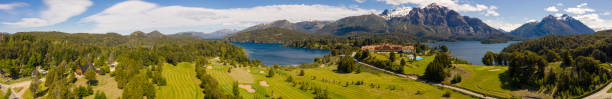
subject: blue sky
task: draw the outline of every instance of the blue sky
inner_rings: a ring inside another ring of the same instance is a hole
[[[460,12],[463,15],[480,18],[492,27],[499,28],[509,31],[527,22],[539,20],[548,15],[556,15],[567,14],[581,21],[596,30],[612,29],[612,17],[610,13],[612,9],[612,1],[608,0],[486,0],[0,0],[0,32],[43,31],[58,31],[74,33],[82,32],[93,33],[101,33],[114,32],[126,34],[139,30],[147,32],[154,30],[158,30],[166,34],[170,34],[185,31],[193,31],[210,32],[222,29],[242,29],[252,25],[270,22],[276,20],[286,19],[293,22],[317,20],[336,20],[344,17],[374,13],[379,13],[386,9],[406,7],[422,7],[434,2]]]

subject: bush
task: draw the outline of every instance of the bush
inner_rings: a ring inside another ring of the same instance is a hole
[[[100,91],[96,92],[96,93],[94,97],[94,99],[106,99],[107,98],[104,92]]]
[[[442,96],[445,97],[450,97],[452,93],[448,90],[446,90],[443,94]]]
[[[298,76],[304,76],[305,75],[304,70],[300,70],[300,74],[299,72]]]
[[[284,81],[289,82],[293,82],[293,78],[294,77],[290,76]]]
[[[340,61],[338,63],[337,71],[340,72],[346,73],[350,73],[354,71],[356,66],[354,60],[353,62],[353,58],[349,56],[346,56],[342,57]]]
[[[274,74],[274,69],[270,69],[267,76],[265,77],[269,77],[269,78],[274,76],[275,72]]]
[[[80,97],[85,97],[93,94],[93,89],[90,87],[86,87],[80,86],[75,89],[77,93],[77,96]]]
[[[452,85],[453,84],[461,82],[462,78],[461,79],[461,75],[457,74],[458,75],[455,75],[451,81]]]

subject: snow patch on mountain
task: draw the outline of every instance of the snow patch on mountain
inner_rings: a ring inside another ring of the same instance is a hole
[[[401,8],[398,8],[390,10],[388,9],[385,10],[379,15],[388,20],[394,17],[400,17],[408,15],[409,13],[412,9],[411,7],[405,7]]]

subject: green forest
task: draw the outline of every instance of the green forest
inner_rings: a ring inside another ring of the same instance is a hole
[[[149,33],[145,33],[138,31],[126,36],[122,36],[116,33],[98,34],[86,34],[82,33],[72,34],[57,32],[21,32],[9,35],[4,33],[0,37],[0,53],[0,71],[2,75],[13,79],[17,79],[31,77],[38,78],[45,78],[44,86],[39,86],[40,82],[38,79],[33,79],[32,86],[29,90],[32,90],[34,97],[42,97],[56,99],[80,98],[85,96],[92,95],[93,91],[88,91],[90,88],[80,86],[78,87],[73,84],[76,80],[75,75],[85,75],[88,80],[88,86],[96,86],[96,72],[102,75],[109,73],[108,68],[111,67],[115,70],[109,74],[116,80],[118,88],[124,89],[121,97],[130,99],[140,97],[155,98],[155,86],[164,86],[165,78],[159,76],[161,65],[166,63],[175,65],[180,62],[194,62],[211,57],[219,57],[231,64],[240,66],[255,65],[262,64],[257,61],[250,61],[241,47],[222,41],[210,41],[200,40],[194,37],[182,36],[166,36],[156,31]],[[199,78],[206,80],[204,85],[213,84],[215,81],[203,75]],[[48,73],[43,77],[40,76],[39,70],[48,70]],[[216,93],[212,91],[204,91],[207,93]],[[216,95],[206,95],[211,97]]]

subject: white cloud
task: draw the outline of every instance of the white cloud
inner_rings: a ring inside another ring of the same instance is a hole
[[[555,6],[551,6],[547,8],[546,7],[545,11],[552,12],[558,12],[559,11]]]
[[[367,0],[354,0],[359,3],[363,3]]]
[[[565,9],[565,12],[575,14],[584,14],[588,12],[595,12],[595,10],[590,8],[585,7],[589,4],[585,3],[583,3],[578,5],[574,8],[569,8]]]
[[[376,0],[379,1],[387,3],[385,4],[395,5],[395,6],[403,4],[408,4],[408,3],[412,4],[416,4],[420,6],[420,7],[424,7],[431,4],[431,3],[435,3],[439,5],[445,6],[451,9],[462,12],[474,12],[485,11],[485,13],[483,13],[487,16],[491,15],[495,16],[499,16],[499,15],[495,10],[498,8],[494,6],[488,6],[480,4],[471,5],[469,4],[459,4],[459,0]]]
[[[29,4],[18,2],[16,2],[14,3],[0,4],[0,10],[11,10],[17,7],[21,7],[26,6]]]
[[[527,19],[526,23],[537,22],[538,22],[538,20],[532,19],[528,20]]]
[[[592,28],[597,31],[602,30],[612,29],[612,25],[608,24],[611,23],[612,23],[612,20],[601,19],[598,14],[586,14],[584,15],[579,15],[575,17],[578,21],[579,20],[591,28]]]
[[[497,8],[496,6],[490,6],[488,10],[486,11],[485,16],[499,16],[500,14],[495,11]]]
[[[496,28],[501,29],[508,32],[513,30],[521,26],[523,24],[514,24],[506,22],[502,20],[490,20],[486,19],[482,21],[486,23],[490,26]]]
[[[602,15],[606,16],[611,14],[609,13],[611,12],[605,12],[600,15]]]
[[[20,22],[3,22],[2,24],[17,26],[22,27],[37,27],[48,26],[60,23],[65,21],[74,16],[79,15],[87,10],[87,8],[93,4],[91,1],[87,0],[44,0],[44,3],[47,7],[47,9],[41,12],[39,18],[22,18]]]
[[[142,1],[125,1],[114,5],[99,13],[86,17],[79,22],[94,23],[94,27],[91,32],[129,32],[138,30],[168,28],[197,27],[214,26],[247,27],[255,24],[285,19],[293,22],[315,20],[334,20],[349,16],[360,15],[369,13],[376,10],[367,10],[356,8],[339,7],[323,5],[279,5],[259,6],[251,8],[240,8],[218,9],[191,7],[177,6],[160,6],[153,3]]]
[[[559,18],[564,15],[561,13],[556,13],[552,16],[554,16],[558,18]]]
[[[557,3],[556,6],[564,6],[564,4],[562,3]]]
[[[583,7],[584,7],[588,5],[587,3],[582,3],[578,5],[575,7],[580,7],[578,8]]]

